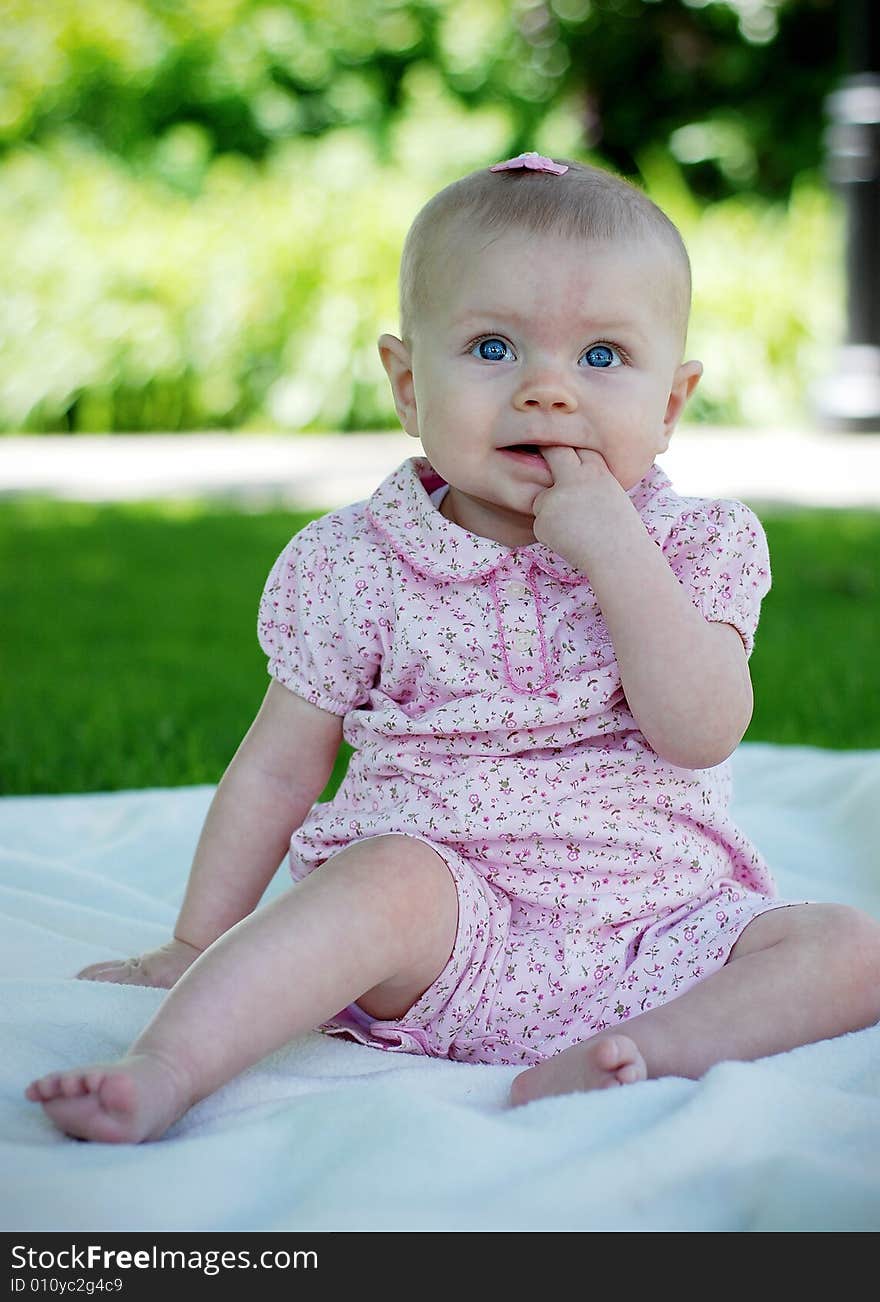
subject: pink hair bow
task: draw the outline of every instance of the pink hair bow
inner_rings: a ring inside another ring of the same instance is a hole
[[[496,172],[507,170],[525,169],[546,172],[561,175],[569,170],[567,165],[556,164],[553,160],[532,151],[520,154],[516,157],[492,166],[489,170]]]

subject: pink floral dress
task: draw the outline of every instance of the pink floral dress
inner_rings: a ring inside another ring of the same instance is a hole
[[[259,636],[274,678],[322,709],[344,716],[344,736],[355,750],[345,778],[333,800],[317,804],[291,839],[290,869],[297,880],[352,842],[380,834],[404,834],[426,842],[444,858],[460,897],[457,936],[448,964],[428,991],[398,1021],[376,1021],[354,1003],[322,1028],[375,1046],[471,1061],[529,1065],[668,1000],[722,967],[747,923],[781,904],[763,859],[729,818],[729,764],[696,771],[675,767],[652,751],[628,709],[612,644],[587,576],[540,542],[513,550],[449,523],[436,507],[445,486],[425,459],[412,457],[388,477],[368,500],[324,516],[293,537],[272,568],[260,605]],[[705,618],[735,625],[750,653],[762,598],[771,584],[765,536],[755,515],[740,502],[679,497],[656,465],[629,494],[649,534]]]

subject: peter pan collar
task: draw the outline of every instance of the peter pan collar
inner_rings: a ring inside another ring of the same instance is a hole
[[[516,550],[471,532],[446,519],[430,500],[430,495],[445,483],[425,457],[414,456],[406,460],[382,482],[366,504],[366,512],[372,523],[390,542],[401,558],[421,575],[431,578],[462,581],[487,577],[514,556],[529,557],[547,574],[565,583],[587,583],[587,575],[539,541]],[[628,493],[650,533],[654,534],[651,508],[658,498],[667,498],[672,485],[664,472],[655,464],[645,477]]]

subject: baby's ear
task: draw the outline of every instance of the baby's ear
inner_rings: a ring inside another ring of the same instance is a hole
[[[686,404],[696,387],[703,373],[702,363],[698,361],[689,361],[679,365],[674,375],[663,423],[662,432],[664,440],[664,449],[667,447],[678,420]]]
[[[398,416],[405,431],[413,437],[419,438],[418,416],[415,395],[411,355],[408,346],[400,339],[390,334],[382,334],[377,342],[381,360],[390,381]]]

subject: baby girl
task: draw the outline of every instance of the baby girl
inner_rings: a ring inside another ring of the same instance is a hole
[[[196,1101],[295,1036],[319,1028],[379,1049],[524,1068],[512,1082],[511,1103],[674,1075],[696,1078],[723,1059],[752,1059],[864,1027],[880,1018],[880,926],[850,907],[780,901],[762,858],[729,818],[729,757],[743,736],[753,708],[748,659],[770,571],[762,527],[742,503],[680,497],[654,459],[665,450],[703,368],[683,359],[690,298],[689,262],[677,229],[639,190],[604,171],[529,154],[466,176],[438,193],[417,216],[403,249],[400,334],[378,342],[401,422],[425,452],[403,463],[366,501],[323,516],[294,537],[271,569],[258,624],[272,679],[261,708],[219,785],[203,829],[173,940],[140,958],[88,967],[80,977],[171,988],[158,1012],[120,1061],[46,1075],[26,1091],[66,1133],[111,1142],[157,1139]],[[355,751],[338,794],[318,803],[344,735]],[[256,907],[286,851],[297,884],[269,905]]]

